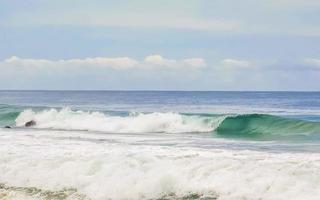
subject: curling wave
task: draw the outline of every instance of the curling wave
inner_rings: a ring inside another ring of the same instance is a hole
[[[296,119],[282,117],[270,115],[262,114],[249,114],[243,115],[231,116],[227,117],[218,127],[215,131],[219,134],[225,136],[247,137],[258,138],[272,138],[302,136],[311,136],[314,134],[320,134],[320,123]]]
[[[69,108],[57,109],[48,109],[35,111],[31,109],[22,110],[20,113],[16,110],[9,112],[3,112],[0,115],[0,120],[6,122],[14,120],[16,127],[23,127],[25,123],[31,120],[37,121],[34,128],[43,129],[77,130],[94,131],[99,131],[109,133],[198,133],[211,132],[218,136],[225,137],[258,138],[266,138],[300,136],[320,135],[320,122],[314,122],[303,120],[263,114],[227,115],[203,114],[188,114],[174,113],[170,112],[166,113],[155,112],[151,113],[130,113],[126,115],[112,115],[107,113],[83,111],[74,111]]]

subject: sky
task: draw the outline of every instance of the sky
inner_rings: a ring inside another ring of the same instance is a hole
[[[226,90],[320,91],[320,0],[141,0],[54,0],[0,0],[0,89],[43,90]]]

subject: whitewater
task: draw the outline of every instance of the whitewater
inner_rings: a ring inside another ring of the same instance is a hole
[[[0,91],[0,199],[53,199],[88,199],[97,200],[114,199],[119,200],[162,200],[166,199],[179,200],[203,199],[232,200],[244,199],[253,200],[301,199],[312,200],[320,199],[320,93],[256,92],[126,92],[86,91]],[[25,127],[25,123],[33,119],[37,123],[31,127]]]

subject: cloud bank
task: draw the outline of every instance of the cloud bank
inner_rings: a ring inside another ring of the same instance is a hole
[[[292,65],[289,65],[284,62],[265,62],[261,60],[240,59],[232,57],[212,60],[208,63],[202,58],[192,58],[172,59],[159,55],[150,55],[140,59],[129,57],[95,57],[68,59],[46,59],[24,58],[13,56],[0,61],[0,89],[101,89],[131,89],[138,90],[142,89],[159,90],[246,90],[254,88],[256,90],[288,90],[294,85],[297,90],[315,90],[319,89],[318,84],[314,84],[320,79],[320,59],[314,58],[310,58],[292,61]],[[302,77],[309,77],[303,80],[303,84],[301,84]]]
[[[18,67],[41,68],[58,68],[69,67],[67,68],[76,67],[98,67],[108,69],[118,70],[137,69],[201,69],[206,67],[206,61],[202,58],[188,58],[180,60],[170,59],[165,58],[160,55],[151,55],[146,57],[141,61],[132,58],[126,57],[116,57],[112,58],[104,57],[98,57],[79,59],[66,59],[56,60],[40,59],[20,58],[16,56],[11,57],[2,61],[2,65],[7,67],[14,66]]]
[[[170,59],[157,54],[147,56],[142,59],[138,59],[127,57],[89,57],[85,58],[63,59],[54,60],[50,59],[20,58],[22,57],[13,56],[0,61],[0,68],[5,69],[5,68],[20,69],[38,70],[42,69],[57,70],[98,69],[102,69],[119,71],[124,70],[143,70],[156,71],[160,70],[169,71],[181,71],[188,70],[201,71],[205,69],[211,71],[209,70],[244,71],[250,70],[271,71],[296,71],[320,70],[320,59],[316,58],[308,58],[297,60],[286,61],[276,60],[267,60],[263,61],[232,58],[225,58],[220,60],[211,60],[210,65],[202,58]]]

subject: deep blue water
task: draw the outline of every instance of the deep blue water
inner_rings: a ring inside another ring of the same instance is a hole
[[[320,114],[320,92],[203,92],[163,91],[0,91],[0,104],[27,106],[49,106],[60,107],[67,106],[77,108],[121,110],[140,110],[147,109],[153,111],[157,111],[162,109],[169,110],[171,109],[180,111],[207,112],[230,112],[234,111],[247,112],[253,111],[268,112],[276,112],[286,114],[307,114],[316,115]]]

